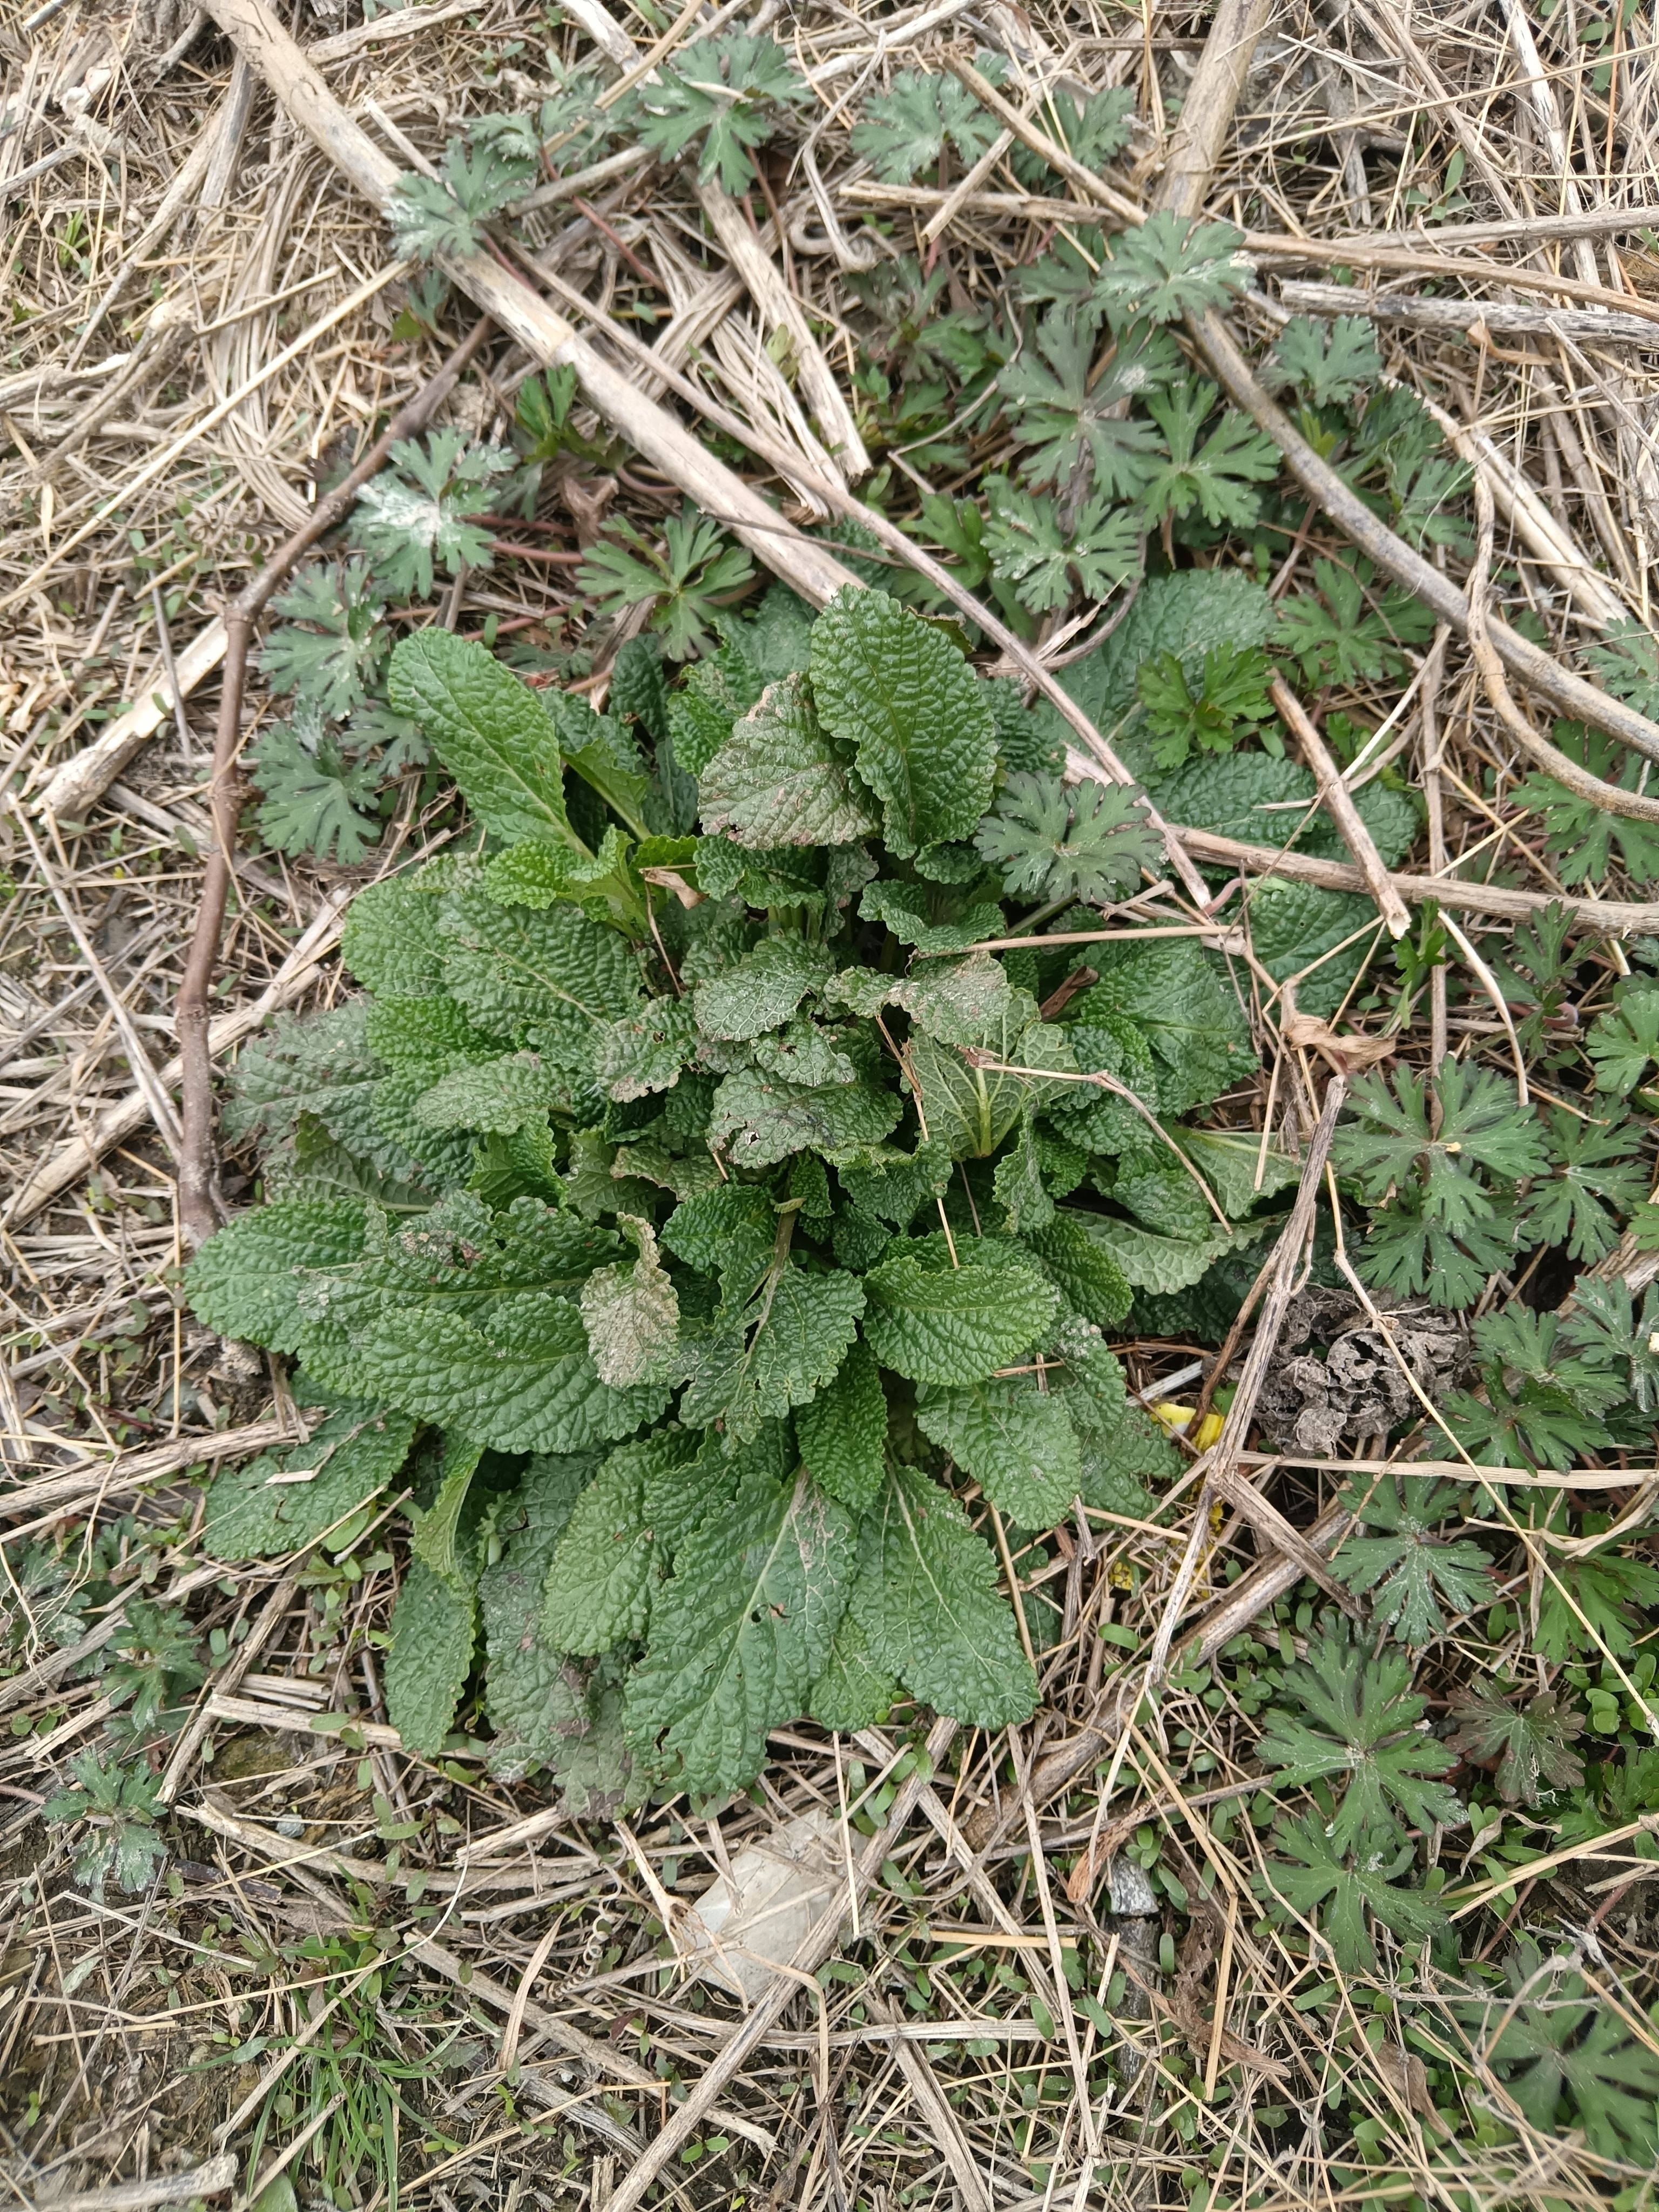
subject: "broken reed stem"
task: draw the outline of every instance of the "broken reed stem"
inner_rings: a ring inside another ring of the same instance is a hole
[[[208,1036],[209,1005],[234,860],[239,808],[235,781],[248,648],[253,624],[269,600],[304,554],[343,517],[365,484],[380,471],[395,445],[419,432],[450,392],[489,328],[489,317],[481,317],[432,378],[404,405],[343,482],[319,502],[313,514],[280,548],[223,613],[226,647],[211,771],[210,803],[215,836],[205,860],[199,904],[177,1004],[176,1024],[182,1070],[182,1108],[179,1164],[179,1212],[185,1237],[198,1248],[222,1220],[214,1139],[213,1089]]]
[[[1156,199],[1158,209],[1190,219],[1201,214],[1213,172],[1221,156],[1260,34],[1273,10],[1273,0],[1218,0],[1202,52],[1184,96],[1169,146]]]
[[[1442,737],[1439,714],[1439,691],[1443,675],[1449,631],[1443,623],[1437,627],[1424,665],[1420,704],[1421,764],[1420,780],[1425,803],[1431,872],[1439,872],[1447,866],[1442,776]],[[1434,963],[1430,978],[1431,1037],[1430,1073],[1437,1076],[1448,1048],[1447,969],[1444,962]]]
[[[1467,641],[1487,697],[1503,724],[1523,753],[1553,779],[1601,811],[1642,820],[1659,821],[1659,799],[1609,785],[1565,755],[1534,732],[1510,692],[1501,658],[1494,645],[1489,607],[1489,576],[1494,550],[1495,509],[1492,491],[1483,471],[1476,471],[1472,485],[1477,519],[1477,550],[1468,574]]]
[[[1381,521],[1303,436],[1262,386],[1219,316],[1212,312],[1187,319],[1187,331],[1208,370],[1227,394],[1277,445],[1289,470],[1331,522],[1376,566],[1421,601],[1460,636],[1470,634],[1470,603],[1455,584]],[[1492,649],[1505,671],[1563,714],[1600,731],[1650,758],[1659,759],[1659,725],[1571,672],[1505,624],[1488,617],[1486,629]],[[1607,811],[1659,819],[1659,801],[1638,801],[1637,795],[1600,782],[1529,732],[1534,748],[1543,746],[1552,763],[1547,771]]]

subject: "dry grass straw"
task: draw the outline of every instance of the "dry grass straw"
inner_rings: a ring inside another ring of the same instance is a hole
[[[1389,1980],[1354,1986],[1254,1909],[1261,1857],[1243,1679],[1180,1662],[1155,1710],[1112,1698],[1123,1650],[1155,1634],[1186,1560],[1188,1627],[1253,1559],[1249,1537],[1200,1518],[1193,1485],[1156,1526],[1096,1516],[1011,1562],[1058,1613],[1038,1720],[1006,1741],[959,1735],[929,1775],[898,1727],[842,1746],[782,1729],[764,1779],[711,1825],[678,1803],[644,1821],[632,1855],[607,1826],[562,1821],[470,1760],[411,1759],[385,1726],[374,1656],[396,1576],[382,1524],[345,1570],[204,1570],[188,1546],[202,1465],[294,1419],[279,1378],[178,1306],[175,1192],[157,1132],[129,1115],[129,1132],[26,1224],[0,1231],[3,1453],[75,1525],[84,1559],[127,1515],[176,1534],[156,1591],[196,1597],[204,1634],[248,1637],[170,1774],[172,1871],[142,1902],[90,1900],[37,1811],[108,1712],[96,1685],[27,1633],[0,1771],[0,2167],[21,2200],[149,2182],[230,2148],[301,2191],[380,2131],[411,2205],[605,2205],[689,2084],[699,2124],[657,2185],[660,2202],[727,2205],[1321,2206],[1358,2202],[1592,2206],[1626,2182],[1570,2136],[1536,2136],[1447,2028],[1442,2063],[1515,2131],[1506,2148],[1445,2142]],[[441,356],[447,334],[398,336],[402,279],[331,320],[389,261],[383,227],[182,7],[71,3],[31,33],[15,5],[0,16],[9,353],[0,368],[0,596],[17,594],[0,647],[0,784],[25,809],[111,710],[149,690]],[[1480,438],[1498,508],[1497,554],[1553,645],[1591,634],[1558,585],[1576,563],[1601,599],[1649,621],[1659,522],[1656,347],[1503,286],[1505,259],[1641,302],[1659,301],[1659,259],[1641,236],[1528,241],[1528,225],[1587,204],[1659,204],[1659,86],[1653,21],[1577,0],[1528,29],[1519,2],[1438,9],[1289,0],[1263,38],[1207,205],[1246,227],[1322,239],[1409,228],[1430,210],[1484,223],[1494,276],[1464,318],[1426,310],[1421,276],[1377,276],[1388,370]],[[132,1098],[137,1048],[164,1064],[205,840],[210,677],[81,823],[0,821],[12,884],[0,917],[0,1182],[14,1189]],[[846,103],[895,67],[988,28],[1013,51],[1013,99],[1057,82],[1135,88],[1140,124],[1115,187],[1136,198],[1154,181],[1206,25],[1201,10],[988,3],[981,9],[840,7],[761,10],[811,74],[822,103],[811,160],[780,181],[785,250],[761,228],[845,395],[860,348],[846,274],[869,262],[873,209],[924,262],[938,240],[953,297],[984,301],[1079,209],[1030,198],[1003,161],[932,188],[880,186],[848,172]],[[744,1843],[811,1807],[842,1819],[850,1849],[885,1817],[907,1770],[913,1808],[824,1983],[827,2084],[813,2007],[799,1996],[705,2112],[695,2087],[740,2025],[732,2002],[677,1973],[656,1899],[694,1898]],[[603,313],[626,311],[653,273],[662,357],[817,470],[822,436],[683,179],[631,168],[592,185],[599,223],[553,203],[523,216],[518,235]],[[318,3],[298,13],[339,98],[431,159],[465,114],[527,96],[544,20],[526,0],[424,9],[418,29]],[[1557,892],[1536,820],[1513,800],[1525,765],[1461,647],[1442,647],[1395,733],[1395,761],[1433,794],[1432,859],[1498,855],[1534,890]],[[1480,1897],[1484,1955],[1518,1929],[1589,1924],[1598,1970],[1644,2004],[1656,1990],[1650,1895],[1607,1844],[1592,1861],[1540,1857]],[[222,1008],[252,1003],[345,878],[245,857],[227,927]],[[470,580],[458,608],[556,641],[568,623],[568,568],[522,560]],[[1240,1124],[1305,1134],[1316,1118],[1313,1070],[1261,997],[1262,1073],[1231,1103]],[[1194,1906],[1181,1957],[1159,1960],[1159,1923],[1103,1875],[1139,1829]],[[1341,1470],[1280,1467],[1279,1509],[1329,1548]],[[488,429],[527,364],[503,345],[449,412]],[[638,464],[599,494],[649,524],[678,496]],[[1370,2166],[1328,2151],[1323,2115],[1344,2097],[1369,2120]],[[417,781],[403,794],[378,867],[422,848]],[[1191,1363],[1187,1347],[1143,1343],[1127,1353],[1138,1387]],[[1293,1572],[1264,1569],[1278,1601],[1256,1633],[1294,1642]],[[1443,1010],[1438,1035],[1503,1042],[1499,1022]],[[1242,314],[1256,337],[1284,319],[1267,275]],[[1400,687],[1357,685],[1346,709],[1380,725]],[[1444,1673],[1492,1663],[1465,1624],[1442,1655]],[[1311,507],[1280,591],[1326,546]],[[811,490],[773,483],[788,513],[815,516]],[[517,2032],[511,2084],[495,2071],[508,2015]],[[328,969],[301,979],[314,1000],[341,988]]]

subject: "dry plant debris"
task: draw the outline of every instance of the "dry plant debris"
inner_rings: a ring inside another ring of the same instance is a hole
[[[19,2202],[137,2207],[1474,2207],[1650,2203],[1659,2139],[1659,125],[1652,14],[1622,0],[1273,6],[88,0],[0,12],[8,357],[0,364],[0,2172]],[[599,1627],[561,1529],[647,1473],[540,1434],[478,1393],[469,1427],[423,1370],[331,1411],[317,1328],[208,1325],[283,1201],[408,1227],[544,1208],[583,1243],[567,1265],[592,1401],[716,1413],[793,1478],[841,1480],[872,1391],[887,1403],[890,1496],[953,1491],[985,1675],[966,1689],[891,1603],[849,1611],[877,1640],[838,1676],[750,1700],[750,1740],[714,1756],[685,1715],[641,1730],[642,1581]],[[494,916],[566,917],[586,964],[624,979],[601,1069],[544,1065],[533,1008],[487,1003]],[[724,1269],[847,1285],[841,1321],[745,1410],[699,1333]],[[903,780],[837,686],[835,624],[875,623],[880,668],[932,671],[950,743]],[[428,423],[282,580],[244,681],[224,658],[238,601],[404,409]],[[416,883],[448,899],[465,1018],[440,1064],[398,1011],[419,966]],[[1005,1329],[949,1376],[905,1336],[938,1285],[1000,1267]],[[438,695],[501,670],[484,772]],[[741,1087],[860,1110],[787,1144]],[[226,1080],[179,1115],[181,994]],[[539,1673],[509,1712],[507,1629]],[[447,386],[434,376],[483,313],[477,351]],[[771,1972],[769,1927],[816,1923]]]

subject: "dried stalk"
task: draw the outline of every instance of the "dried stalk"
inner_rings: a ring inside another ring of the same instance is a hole
[[[942,57],[949,69],[981,104],[1000,122],[1013,137],[1073,184],[1085,197],[1127,222],[1138,223],[1144,220],[1144,212],[1135,201],[1103,181],[1077,160],[1069,150],[1012,103],[960,53],[948,52]]]
[[[1156,199],[1158,208],[1191,219],[1201,212],[1213,172],[1220,158],[1259,37],[1273,9],[1273,0],[1218,0],[1199,63],[1182,100],[1180,115],[1172,134]]]
[[[1393,939],[1400,939],[1411,927],[1409,913],[1346,787],[1340,769],[1316,727],[1282,678],[1275,677],[1269,686],[1272,701],[1296,738],[1307,765],[1316,777],[1322,801],[1358,867]]]
[[[1593,568],[1580,546],[1526,475],[1483,429],[1461,422],[1425,394],[1417,396],[1438,424],[1452,450],[1486,481],[1495,503],[1532,553],[1571,598],[1587,619],[1605,629],[1626,618],[1629,610],[1607,580]]]
[[[1276,1262],[1258,1326],[1219,1438],[1204,1466],[1204,1487],[1194,1518],[1190,1541],[1148,1656],[1145,1686],[1153,1687],[1164,1678],[1178,1622],[1210,1533],[1207,1510],[1210,1493],[1220,1496],[1357,1618],[1358,1607],[1350,1593],[1331,1576],[1316,1550],[1268,1504],[1251,1481],[1237,1472],[1238,1457],[1304,1266],[1321,1184],[1346,1089],[1346,1077],[1337,1072],[1328,1083],[1324,1104],[1303,1166],[1296,1201],[1277,1245]]]
[[[1197,351],[1224,390],[1277,444],[1290,471],[1330,520],[1379,568],[1425,603],[1458,635],[1469,635],[1469,601],[1448,578],[1385,526],[1312,448],[1263,388],[1218,314],[1190,319],[1188,328]],[[1505,624],[1488,617],[1486,626],[1492,647],[1503,667],[1553,708],[1659,761],[1659,726],[1560,664]],[[1593,803],[1641,818],[1659,818],[1659,805],[1589,779],[1599,794]],[[1547,771],[1564,782],[1585,775],[1552,747],[1544,748],[1555,763]]]
[[[1585,342],[1654,347],[1656,340],[1652,321],[1634,314],[1413,295],[1378,294],[1327,283],[1287,280],[1280,282],[1278,296],[1283,307],[1297,313],[1335,317],[1361,313],[1378,322],[1467,336],[1481,326],[1495,336],[1567,334]]]
[[[795,357],[799,381],[831,458],[830,465],[848,479],[866,476],[872,465],[852,412],[800,304],[788,287],[737,200],[717,182],[702,183],[693,174],[693,190],[728,261],[772,329],[786,334]],[[572,0],[568,11],[624,74],[621,82],[638,82],[653,74],[665,42],[641,57],[633,40],[599,0]]]
[[[147,1486],[186,1476],[191,1470],[228,1457],[247,1457],[264,1450],[304,1440],[305,1428],[274,1417],[242,1426],[125,1454],[112,1462],[99,1462],[68,1473],[21,1478],[0,1494],[0,1515],[33,1511],[40,1516],[26,1528],[9,1533],[6,1540],[12,1544],[94,1503],[127,1496]]]
[[[1492,638],[1492,626],[1487,610],[1489,574],[1494,546],[1494,505],[1491,488],[1483,473],[1477,472],[1473,483],[1478,527],[1477,553],[1468,580],[1468,640],[1471,654],[1493,708],[1523,753],[1552,778],[1600,809],[1630,818],[1659,822],[1659,799],[1605,783],[1536,733],[1514,699]]]
[[[1452,876],[1425,876],[1388,871],[1389,884],[1409,905],[1430,902],[1506,921],[1524,921],[1552,906],[1567,909],[1580,926],[1613,935],[1647,934],[1659,928],[1659,903],[1602,901],[1559,894],[1534,893],[1503,886],[1467,882]],[[1227,837],[1220,833],[1172,823],[1169,831],[1189,854],[1202,860],[1215,860],[1253,875],[1276,876],[1332,890],[1364,892],[1370,887],[1358,866]],[[1067,777],[1104,780],[1097,764],[1068,748]]]

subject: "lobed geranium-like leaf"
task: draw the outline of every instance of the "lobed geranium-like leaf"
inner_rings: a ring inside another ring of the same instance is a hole
[[[1477,1683],[1468,1698],[1453,1705],[1449,1717],[1459,1724],[1447,1742],[1471,1759],[1495,1767],[1497,1785],[1506,1801],[1535,1806],[1545,1791],[1577,1788],[1583,1780],[1583,1761],[1571,1746],[1583,1731],[1583,1720],[1553,1692],[1543,1692],[1520,1706]]]
[[[1331,1563],[1334,1575],[1357,1594],[1371,1593],[1373,1613],[1409,1645],[1420,1645],[1446,1632],[1440,1604],[1462,1615],[1491,1604],[1496,1593],[1486,1554],[1471,1540],[1444,1542],[1437,1537],[1437,1526],[1457,1509],[1457,1497],[1450,1486],[1410,1475],[1401,1481],[1389,1478],[1347,1495],[1347,1503],[1365,1527],[1387,1533],[1347,1538]]]
[[[641,140],[665,158],[675,158],[700,138],[702,142],[698,175],[705,184],[718,178],[728,191],[739,193],[754,182],[750,149],[767,141],[788,108],[811,97],[783,48],[769,37],[730,32],[688,43],[639,93],[647,117],[640,131]]]
[[[1626,994],[1615,1010],[1600,1016],[1592,1028],[1585,1048],[1595,1065],[1597,1089],[1624,1097],[1643,1079],[1649,1066],[1659,1057],[1659,991],[1638,990]]]
[[[1598,2155],[1650,2168],[1659,2148],[1655,2100],[1659,2100],[1659,2055],[1631,2028],[1628,2008],[1610,2003],[1601,1989],[1592,1990],[1575,1966],[1572,1952],[1548,1960],[1528,1940],[1506,1961],[1504,1986],[1456,2007],[1458,2023],[1530,2124],[1546,2136],[1554,2136],[1572,2119],[1583,2128],[1587,2146]]]
[[[514,465],[514,454],[500,447],[471,443],[460,430],[447,428],[393,445],[388,466],[362,489],[349,526],[352,542],[367,552],[385,590],[398,598],[431,598],[437,566],[453,575],[463,565],[471,571],[491,566],[490,532],[475,519],[490,507],[495,483]]]
[[[260,656],[260,666],[275,691],[293,693],[300,705],[314,708],[329,720],[343,720],[364,700],[375,685],[391,644],[382,621],[386,604],[372,586],[366,562],[353,561],[303,570],[272,605],[289,622],[270,635]]]
[[[1409,1692],[1410,1661],[1393,1651],[1373,1660],[1340,1629],[1328,1629],[1310,1646],[1309,1657],[1286,1669],[1284,1688],[1303,1708],[1302,1718],[1275,1708],[1258,1744],[1258,1756],[1291,1784],[1327,1779],[1346,1784],[1342,1801],[1328,1831],[1333,1852],[1343,1852],[1379,1827],[1387,1831],[1396,1823],[1425,1828],[1462,1817],[1455,1794],[1437,1778],[1456,1764],[1455,1753],[1415,1730],[1425,1700]]]
[[[1339,1971],[1350,1975],[1376,1974],[1380,1968],[1369,1922],[1387,1927],[1404,1944],[1419,1944],[1447,1926],[1447,1912],[1422,1893],[1402,1885],[1396,1879],[1412,1865],[1414,1851],[1385,1828],[1355,1838],[1353,1854],[1346,1856],[1330,1830],[1316,1816],[1286,1821],[1275,1832],[1275,1840],[1291,1857],[1273,1859],[1255,1886],[1260,1895],[1281,1898],[1309,1920],[1316,1920]]]
[[[1137,790],[1087,781],[1066,787],[1056,779],[1019,775],[1011,777],[975,840],[980,854],[1000,869],[1010,895],[1047,902],[1067,898],[1106,905],[1139,886],[1143,870],[1152,872],[1162,857],[1162,841],[1149,825]]]
[[[863,118],[854,128],[851,143],[855,155],[869,161],[878,175],[889,183],[908,183],[919,172],[936,163],[948,143],[968,168],[988,149],[995,136],[995,123],[968,89],[950,74],[902,70],[894,76],[890,91],[877,94],[864,104]]]
[[[301,709],[292,723],[273,725],[261,735],[252,756],[252,781],[264,796],[256,817],[262,839],[272,849],[293,854],[305,854],[354,866],[379,836],[380,823],[365,812],[378,793],[381,777],[375,768],[346,759],[339,741]]]
[[[1113,242],[1111,255],[1096,280],[1091,299],[1117,330],[1135,320],[1162,325],[1223,305],[1249,280],[1250,266],[1238,253],[1243,240],[1237,231],[1223,222],[1193,223],[1170,211],[1158,211],[1139,228],[1124,231]]]
[[[1291,382],[1307,392],[1316,407],[1340,404],[1370,392],[1381,380],[1382,366],[1374,325],[1362,316],[1344,316],[1328,323],[1308,317],[1293,318],[1280,333],[1273,349],[1279,372],[1279,380]]]
[[[149,1887],[166,1855],[167,1846],[155,1828],[162,1810],[161,1778],[141,1761],[125,1768],[94,1747],[72,1756],[68,1762],[74,1785],[52,1793],[40,1805],[40,1817],[50,1826],[87,1821],[74,1861],[76,1878],[89,1886],[95,1899],[102,1900],[106,1881],[112,1875],[122,1891],[132,1895]]]
[[[1135,508],[1115,505],[1104,492],[1095,492],[1073,515],[1066,515],[1054,500],[994,477],[988,484],[984,544],[994,574],[1032,614],[1054,613],[1079,596],[1098,604],[1139,574],[1144,562],[1146,526]]]

